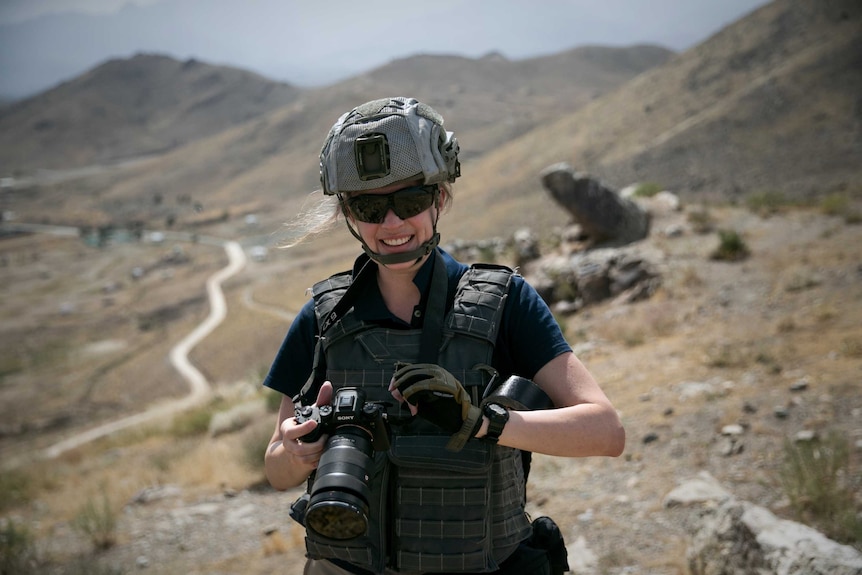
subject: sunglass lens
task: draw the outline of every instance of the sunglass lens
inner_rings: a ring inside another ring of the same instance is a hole
[[[349,209],[358,220],[368,223],[381,223],[383,220],[388,209],[388,196],[364,195],[360,195],[349,199],[348,202]]]
[[[409,188],[395,193],[392,197],[393,211],[402,219],[406,219],[418,215],[430,207],[433,202],[433,192],[427,190],[424,188],[420,187],[418,188]]]
[[[432,186],[415,186],[384,195],[366,194],[352,197],[347,200],[348,206],[353,215],[359,220],[368,223],[382,223],[390,207],[399,218],[406,219],[418,215],[427,209],[433,204],[436,187]]]

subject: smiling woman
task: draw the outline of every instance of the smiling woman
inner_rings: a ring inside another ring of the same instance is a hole
[[[564,543],[555,524],[546,517],[530,522],[524,507],[532,452],[571,457],[620,455],[626,438],[617,413],[593,377],[573,353],[546,304],[529,284],[508,268],[485,264],[463,265],[439,247],[438,220],[452,198],[451,184],[460,176],[459,145],[453,133],[443,129],[443,118],[429,106],[412,98],[396,97],[368,102],[342,115],[329,132],[319,156],[323,196],[336,199],[326,222],[341,214],[363,250],[352,269],[319,282],[290,328],[263,384],[284,394],[275,427],[265,458],[266,477],[277,490],[308,483],[308,491],[291,507],[291,516],[306,528],[306,575],[403,572],[529,574],[561,573],[567,569]]]

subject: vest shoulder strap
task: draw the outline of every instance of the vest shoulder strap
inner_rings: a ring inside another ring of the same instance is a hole
[[[470,337],[484,342],[493,347],[497,338],[508,292],[515,272],[504,266],[488,264],[472,264],[460,279],[454,297],[452,310],[445,319],[444,330],[452,334]],[[367,327],[351,313],[337,313],[336,308],[353,283],[352,272],[346,271],[334,275],[315,284],[312,289],[319,332],[331,342],[362,330]],[[323,342],[318,340],[315,351],[314,367],[300,395],[307,401],[323,380],[322,365]]]
[[[511,284],[514,271],[508,267],[488,264],[473,264],[461,278],[456,293],[452,312],[447,320],[447,327],[452,331],[484,339],[493,344],[497,338],[506,301]]]
[[[488,264],[474,264],[461,276],[455,295],[452,311],[445,326],[451,330],[495,341],[498,333],[503,310],[515,271],[505,266]],[[352,272],[346,271],[332,276],[315,284],[312,289],[312,294],[315,301],[315,312],[319,327],[326,324],[327,319],[352,283]]]

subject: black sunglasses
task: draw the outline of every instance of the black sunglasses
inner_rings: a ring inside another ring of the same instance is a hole
[[[366,194],[353,196],[346,199],[346,204],[353,216],[359,221],[376,224],[382,223],[390,208],[400,219],[407,219],[417,215],[431,207],[435,200],[439,187],[435,185],[423,185],[407,187],[388,194]]]

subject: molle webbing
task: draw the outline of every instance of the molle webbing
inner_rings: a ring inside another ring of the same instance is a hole
[[[524,513],[524,481],[519,451],[507,448],[499,448],[480,442],[469,442],[457,455],[462,461],[458,466],[428,457],[426,462],[418,462],[422,457],[420,448],[411,445],[418,439],[407,437],[404,454],[390,453],[397,466],[398,479],[393,504],[395,519],[393,539],[396,566],[401,570],[412,572],[478,572],[495,569],[529,534],[530,527]],[[438,446],[437,453],[444,453]]]
[[[348,385],[362,387],[373,401],[391,402],[392,398],[387,389],[397,362],[411,363],[417,361],[421,345],[421,329],[389,329],[366,324],[348,312],[329,325],[329,329],[320,336],[317,353],[325,353],[326,374],[318,369],[319,359],[315,360],[315,368],[301,394],[307,404],[313,402],[320,384],[327,379],[336,387]],[[447,363],[437,362],[447,368],[469,392],[474,403],[478,405],[485,387],[493,376],[490,365],[512,274],[511,270],[497,266],[474,265],[460,278],[452,308],[444,320],[440,354],[449,356]],[[350,273],[342,273],[318,283],[313,289],[319,325],[329,321],[340,300],[351,284]],[[359,353],[373,361],[353,362]],[[331,352],[338,345],[338,353]],[[456,338],[459,343],[451,345]]]
[[[392,425],[393,437],[388,457],[393,467],[388,498],[391,504],[388,517],[371,522],[374,528],[391,530],[367,536],[371,540],[384,539],[387,549],[370,559],[356,557],[360,549],[307,543],[310,556],[342,559],[361,567],[376,569],[384,558],[396,570],[418,572],[473,572],[492,571],[530,534],[530,524],[524,512],[525,483],[519,450],[472,440],[457,454],[444,449],[449,437],[425,421],[414,417],[408,425]],[[409,411],[396,405],[387,389],[397,362],[416,362],[423,331],[415,329],[389,329],[359,321],[351,311],[334,320],[320,341],[320,351],[325,353],[326,372],[312,375],[302,395],[314,399],[318,384],[328,378],[335,387],[360,386],[370,400],[389,404],[390,422],[409,417]],[[477,406],[494,373],[490,366],[512,274],[511,270],[494,266],[472,266],[460,279],[451,309],[444,318],[438,364],[450,371],[468,390]],[[337,275],[315,286],[314,294],[319,325],[328,318],[350,284],[350,275]],[[371,490],[386,490],[385,484],[374,483]]]

